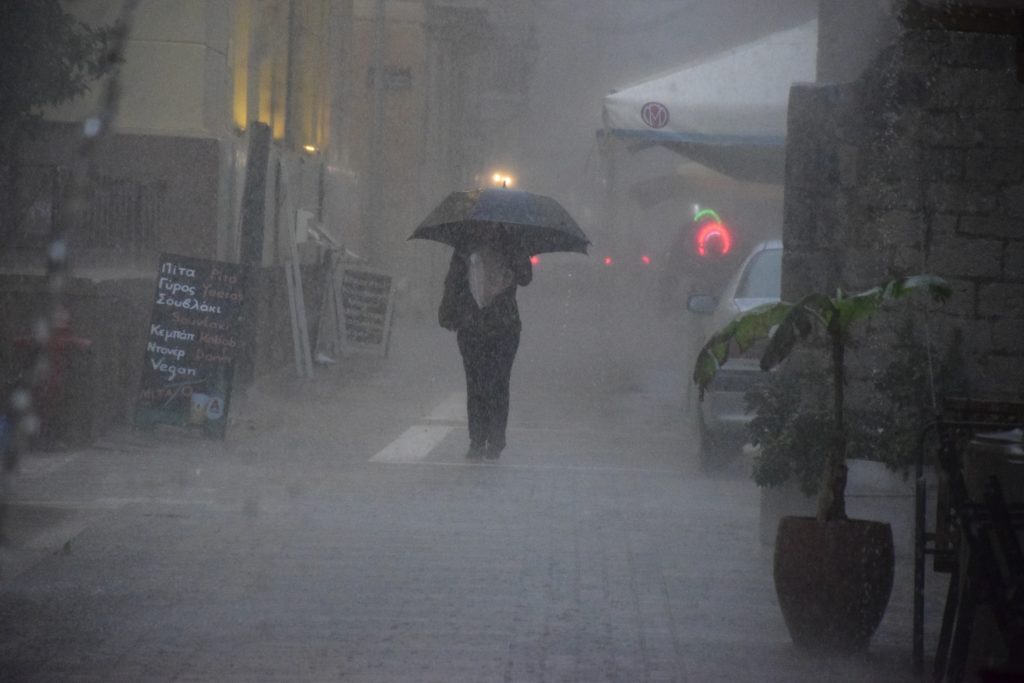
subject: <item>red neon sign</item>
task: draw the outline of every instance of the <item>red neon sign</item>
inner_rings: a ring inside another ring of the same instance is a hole
[[[696,239],[698,252],[701,257],[705,257],[709,255],[709,246],[713,244],[717,246],[717,255],[723,256],[729,253],[732,247],[732,237],[730,232],[726,226],[719,222],[711,222],[704,225],[698,233]]]

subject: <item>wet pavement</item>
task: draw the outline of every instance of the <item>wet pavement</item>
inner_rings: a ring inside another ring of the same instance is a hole
[[[688,320],[637,308],[625,318],[603,319],[585,306],[566,309],[523,294],[525,334],[514,374],[508,449],[496,464],[467,463],[459,358],[451,336],[427,322],[399,320],[388,359],[351,358],[303,383],[284,369],[237,399],[229,437],[221,443],[171,430],[114,433],[87,451],[29,455],[11,486],[12,514],[7,521],[9,544],[0,555],[0,681],[155,681],[910,681],[910,568],[906,557],[899,560],[893,598],[869,652],[861,657],[812,657],[792,648],[774,596],[770,552],[758,538],[759,493],[747,477],[734,471],[711,479],[700,473],[685,401]],[[929,643],[934,643],[939,583],[929,591]]]

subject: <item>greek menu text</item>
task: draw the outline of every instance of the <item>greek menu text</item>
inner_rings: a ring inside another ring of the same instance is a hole
[[[236,264],[165,254],[160,260],[152,313],[146,343],[140,392],[136,412],[136,423],[146,427],[158,422],[202,427],[212,434],[223,436],[235,358],[240,348],[239,325],[244,294],[244,275],[242,267]]]

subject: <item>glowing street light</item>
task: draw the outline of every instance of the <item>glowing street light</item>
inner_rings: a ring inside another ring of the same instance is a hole
[[[500,187],[512,187],[515,183],[515,177],[499,171],[494,173],[491,179],[494,185]]]

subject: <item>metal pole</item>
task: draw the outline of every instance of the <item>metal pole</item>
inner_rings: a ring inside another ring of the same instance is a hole
[[[384,157],[385,123],[385,60],[387,41],[387,31],[386,0],[376,0],[375,25],[375,37],[372,64],[373,104],[371,118],[369,148],[369,162],[370,180],[366,226],[369,230],[368,241],[370,261],[379,265],[382,250],[383,210]]]
[[[287,8],[287,36],[285,57],[286,61],[285,71],[286,75],[285,82],[285,122],[284,131],[286,147],[290,152],[296,148],[296,129],[299,122],[294,120],[294,116],[297,109],[295,101],[295,81],[297,77],[297,69],[295,52],[298,46],[296,31],[295,0],[289,0]]]
[[[913,629],[912,638],[912,659],[915,672],[920,674],[923,670],[924,656],[924,612],[926,521],[927,487],[924,476],[918,476],[915,486],[915,528],[914,563]]]

